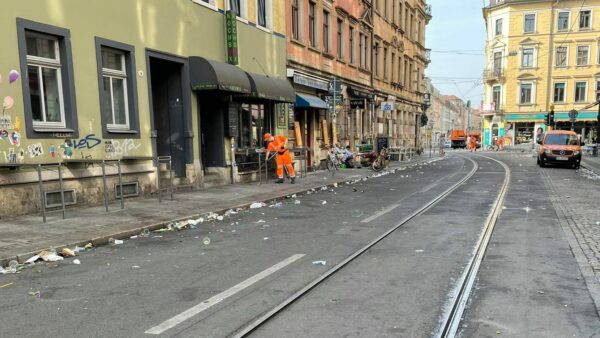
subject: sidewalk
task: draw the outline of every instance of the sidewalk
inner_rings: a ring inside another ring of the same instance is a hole
[[[600,175],[600,157],[596,157],[589,155],[584,155],[582,162],[582,166],[590,170],[599,175]]]
[[[295,185],[289,184],[275,184],[273,180],[263,184],[255,183],[230,185],[210,188],[191,192],[176,193],[172,202],[168,196],[163,196],[163,202],[159,203],[157,198],[142,198],[125,200],[125,209],[121,209],[118,200],[110,205],[109,212],[105,211],[104,206],[68,208],[66,214],[66,219],[62,219],[62,213],[48,213],[48,223],[43,223],[40,214],[27,215],[0,221],[0,266],[6,266],[9,260],[14,259],[22,262],[42,250],[53,247],[58,250],[63,247],[83,246],[90,241],[95,246],[107,244],[109,238],[122,239],[139,234],[143,229],[156,230],[176,221],[197,218],[210,212],[223,213],[229,209],[246,208],[253,202],[268,202],[294,194],[302,193],[311,189],[357,179],[375,174],[370,168],[340,169],[333,175],[326,171],[310,173],[305,178],[298,178]],[[391,162],[387,171],[392,171],[434,159],[423,155],[407,162]]]

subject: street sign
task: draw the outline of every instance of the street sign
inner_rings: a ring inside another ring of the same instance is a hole
[[[330,94],[337,94],[341,92],[341,87],[342,81],[339,79],[335,77],[334,76],[330,82],[329,82],[328,86],[328,90]]]
[[[387,101],[382,103],[382,111],[385,112],[392,112],[390,111],[394,110],[395,102],[391,101]]]

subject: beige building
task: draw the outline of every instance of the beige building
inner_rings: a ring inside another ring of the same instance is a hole
[[[505,136],[507,143],[530,143],[540,128],[546,129],[545,115],[549,110],[552,103],[555,107],[556,129],[571,129],[568,112],[573,109],[580,111],[573,128],[589,140],[593,137],[593,127],[597,117],[597,108],[585,108],[596,100],[596,93],[600,85],[600,0],[578,1],[491,0],[483,10],[487,32],[486,51],[485,90],[482,117],[484,144],[493,144],[499,136]]]

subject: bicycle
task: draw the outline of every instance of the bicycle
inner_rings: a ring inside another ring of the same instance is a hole
[[[325,159],[326,165],[327,170],[330,172],[334,172],[340,168],[341,164],[340,160],[339,160],[337,152],[336,153],[335,148],[331,148],[328,152],[327,158]]]
[[[381,171],[389,165],[390,157],[387,151],[387,148],[382,148],[379,153],[377,157],[373,162],[371,166],[372,170],[373,170],[377,172]]]

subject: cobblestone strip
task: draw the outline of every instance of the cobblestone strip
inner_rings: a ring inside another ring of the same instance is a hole
[[[597,209],[593,206],[588,205],[577,198],[571,199],[574,197],[579,196],[580,188],[573,184],[565,184],[563,188],[561,184],[560,191],[564,193],[562,196],[557,192],[556,185],[543,169],[540,173],[546,187],[550,193],[550,198],[558,217],[559,222],[568,241],[572,251],[577,261],[591,296],[595,304],[597,312],[600,316],[600,224],[591,221],[589,217],[593,214],[600,220]]]

